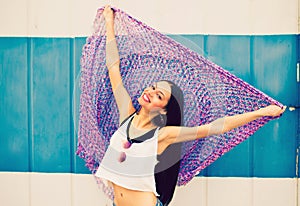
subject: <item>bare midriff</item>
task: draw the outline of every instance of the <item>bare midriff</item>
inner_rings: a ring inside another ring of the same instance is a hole
[[[149,192],[132,190],[122,187],[112,183],[114,190],[114,202],[116,205],[117,206],[155,206],[157,201],[157,198],[153,192]]]

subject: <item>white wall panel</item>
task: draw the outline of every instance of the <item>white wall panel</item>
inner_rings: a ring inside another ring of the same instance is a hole
[[[296,206],[300,206],[300,179],[298,179],[297,190],[296,189],[297,195],[297,199],[298,197],[297,203],[298,205]]]
[[[174,0],[170,0],[158,1],[160,0],[146,1],[131,0],[123,1],[93,0],[85,1],[77,0],[73,1],[69,0],[29,0],[25,1],[19,0],[2,0],[0,8],[0,36],[37,36],[60,37],[86,36],[91,34],[93,19],[98,8],[108,3],[117,6],[131,15],[163,33],[172,34],[276,34],[294,34],[298,33],[298,0],[230,0],[226,1],[218,0],[188,0],[184,1]]]
[[[289,33],[289,32],[293,34],[298,32],[298,0],[252,0],[250,9],[251,13],[251,24],[250,31],[253,31],[253,33],[266,34],[274,34]]]
[[[29,173],[13,173],[3,172],[1,173],[0,174],[0,205],[7,206],[31,206],[30,203],[30,177]]]
[[[207,206],[217,206],[222,205],[225,203],[226,205],[235,206],[259,206],[252,203],[252,193],[253,195],[252,187],[253,183],[251,178],[209,178],[208,180],[207,195]]]
[[[217,206],[221,205],[226,206],[297,206],[297,197],[299,203],[299,192],[297,186],[300,182],[299,180],[290,178],[226,178],[200,177],[194,179],[185,186],[176,188],[175,196],[170,206]],[[105,197],[98,187],[92,175],[70,174],[44,173],[16,173],[2,172],[0,175],[0,205],[9,206],[76,206],[99,206],[112,206],[112,201]]]
[[[72,13],[72,36],[80,37],[81,36],[87,36],[93,33],[93,22],[97,12],[97,9],[101,6],[105,4],[103,0],[90,0],[86,1],[80,0],[73,0],[72,3],[73,10]]]
[[[29,4],[28,5],[28,36],[69,36],[72,34],[72,24],[73,20],[72,15],[73,9],[73,5],[71,0],[28,0]]]
[[[30,206],[71,206],[71,174],[65,173],[67,174],[59,174],[39,173],[31,173],[30,189],[30,196],[31,202]]]
[[[197,177],[199,178],[195,178],[185,186],[177,187],[174,194],[172,202],[171,201],[170,206],[190,206],[194,205],[201,206],[207,206],[208,197],[207,194],[207,189],[208,179],[210,178],[202,177]]]
[[[0,36],[27,36],[28,16],[28,6],[29,6],[28,2],[23,0],[1,0],[0,3]]]
[[[292,179],[268,178],[265,179],[261,178],[254,178],[253,181],[253,205],[256,206],[264,206],[268,205],[277,206],[290,206],[297,205],[297,181],[296,179]]]
[[[98,187],[94,178],[92,175],[77,174],[73,174],[72,177],[72,206],[82,206],[86,205],[91,206],[112,206],[112,201],[106,196],[104,194]]]

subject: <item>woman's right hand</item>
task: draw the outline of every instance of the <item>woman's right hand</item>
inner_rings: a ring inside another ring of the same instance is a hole
[[[108,24],[108,22],[113,22],[114,20],[114,15],[113,11],[109,5],[106,5],[104,9],[103,13],[105,20]]]
[[[271,105],[267,106],[258,110],[258,111],[261,115],[262,116],[269,116],[274,117],[279,116],[285,111],[286,107],[287,106],[282,107],[282,108],[278,106],[274,105]]]

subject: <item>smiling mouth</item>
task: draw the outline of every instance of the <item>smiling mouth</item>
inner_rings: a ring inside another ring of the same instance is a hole
[[[150,100],[147,94],[145,94],[142,96],[144,100],[145,101],[149,103],[150,103]]]

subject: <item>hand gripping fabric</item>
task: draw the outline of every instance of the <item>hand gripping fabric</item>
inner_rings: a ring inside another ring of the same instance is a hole
[[[184,91],[184,126],[196,126],[208,123],[220,117],[233,115],[251,111],[271,104],[282,105],[268,96],[197,53],[189,49],[118,9],[115,9],[115,32],[120,58],[120,69],[124,84],[133,100],[134,106],[138,109],[137,99],[142,92],[144,88],[159,80],[169,80],[174,82]],[[105,29],[105,21],[102,13],[104,8],[99,8],[94,23],[94,32],[92,36],[88,37],[82,51],[80,85],[81,83],[80,110],[78,132],[78,143],[77,154],[84,159],[88,168],[94,173],[99,165],[109,144],[110,138],[118,126],[118,110],[113,95],[107,69],[105,64],[106,60],[105,47],[106,42]],[[222,155],[246,139],[267,122],[273,118],[264,117],[221,135],[215,135],[201,139],[184,143],[182,148],[181,163],[177,185],[186,185],[192,178]],[[108,195],[112,196],[112,192],[99,179],[99,184]]]

